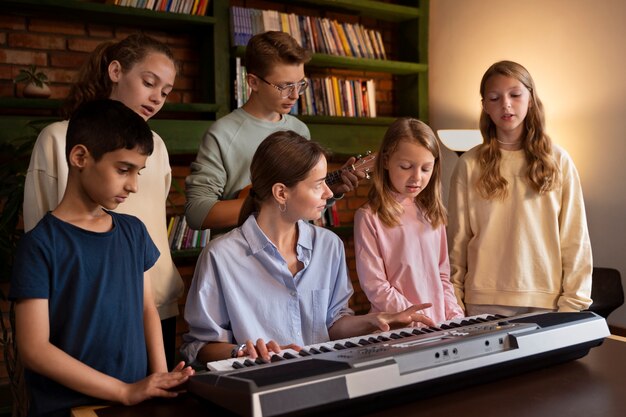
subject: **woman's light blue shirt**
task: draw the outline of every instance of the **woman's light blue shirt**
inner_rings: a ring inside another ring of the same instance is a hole
[[[199,350],[208,342],[242,343],[249,339],[255,341],[261,337],[266,343],[273,339],[281,345],[293,343],[302,346],[329,340],[328,328],[340,317],[353,313],[347,304],[353,292],[347,272],[343,242],[333,232],[302,221],[298,222],[297,258],[305,266],[293,277],[287,264],[275,246],[258,226],[255,216],[251,215],[242,226],[211,242],[203,251],[199,257],[185,307],[185,318],[189,326],[189,332],[183,336],[184,343],[180,350],[189,362],[194,361]]]

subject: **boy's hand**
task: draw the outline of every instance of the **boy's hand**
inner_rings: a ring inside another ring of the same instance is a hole
[[[278,343],[272,340],[267,343],[265,343],[263,339],[257,339],[256,346],[252,340],[246,340],[246,347],[241,351],[239,353],[240,356],[248,356],[252,359],[257,359],[255,358],[260,357],[267,361],[271,360],[270,359],[270,352],[279,353],[283,349],[292,349],[298,351],[302,348],[295,344],[291,344],[282,346],[278,345]]]
[[[190,367],[185,367],[183,361],[175,367],[173,371],[166,373],[155,373],[133,384],[125,384],[125,388],[120,402],[126,405],[134,405],[151,398],[160,397],[170,398],[175,397],[179,394],[172,389],[186,382],[190,376],[194,374],[194,370]]]
[[[404,327],[409,326],[414,323],[421,323],[428,326],[436,326],[435,322],[423,313],[423,309],[431,307],[433,304],[428,303],[424,304],[414,305],[398,313],[378,313],[373,315],[374,321],[373,325],[382,331],[388,331],[393,328]]]
[[[353,191],[358,185],[358,180],[366,178],[366,173],[359,171],[353,171],[349,169],[356,161],[356,157],[351,157],[341,168],[342,171],[341,176],[343,182],[335,184],[330,187],[333,192],[335,196],[341,195],[345,193]]]

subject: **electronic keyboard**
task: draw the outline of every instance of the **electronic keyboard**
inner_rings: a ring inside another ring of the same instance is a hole
[[[496,315],[481,315],[442,323],[435,327],[411,327],[306,346],[301,351],[285,350],[273,355],[268,362],[258,359],[240,358],[207,363],[209,371],[192,376],[188,383],[188,391],[242,416],[271,416],[295,413],[311,413],[374,396],[408,390],[423,392],[435,386],[453,388],[542,366],[579,358],[587,354],[590,348],[597,346],[610,334],[605,319],[591,312],[565,313],[550,312],[507,317]]]

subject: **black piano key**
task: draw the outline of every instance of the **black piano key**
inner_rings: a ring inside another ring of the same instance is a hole
[[[441,329],[434,326],[429,326],[429,330],[430,329],[433,331],[441,331]]]
[[[235,369],[240,369],[245,367],[242,363],[238,361],[234,361],[232,364],[232,367]]]
[[[332,350],[325,346],[321,346],[319,349],[320,351],[325,352],[332,352]]]
[[[302,349],[299,351],[299,355],[304,357],[307,356],[311,356],[311,353],[310,353],[304,349]]]
[[[251,367],[256,365],[255,362],[249,359],[247,359],[242,363],[247,367]]]
[[[259,365],[267,364],[269,362],[267,361],[261,357],[258,357],[255,359],[255,363]]]
[[[414,335],[405,331],[401,331],[400,334],[401,336],[406,337],[410,337]]]
[[[414,335],[418,335],[425,334],[425,332],[416,328],[417,329],[413,329],[412,332]]]
[[[285,352],[282,356],[284,357],[282,358],[289,359],[294,359],[298,357],[289,352]]]
[[[386,342],[384,341],[389,341],[390,339],[384,336],[381,335],[376,338],[380,341]]]
[[[478,320],[474,318],[467,320],[471,323],[469,324],[478,324],[482,323]]]
[[[452,326],[450,327],[454,328],[462,327],[462,325],[456,322],[452,322],[448,324],[450,325],[448,326]]]
[[[364,339],[360,339],[358,342],[359,344],[363,346],[372,344],[373,343]]]
[[[368,340],[369,341],[372,343],[378,343],[381,341],[379,340],[378,339],[373,337],[369,337]]]
[[[396,333],[390,333],[389,337],[392,339],[400,339],[403,337]]]
[[[358,347],[358,345],[350,341],[348,341],[344,344],[347,348],[351,348]]]
[[[476,320],[482,323],[485,323],[489,321],[489,320],[486,319],[481,317],[477,317]]]
[[[453,327],[449,325],[445,324],[441,324],[439,327],[441,328],[439,329],[448,330],[453,328]]]
[[[461,321],[461,325],[466,326],[472,324],[469,320],[465,319]]]
[[[270,360],[272,363],[282,361],[284,360],[284,358],[277,354],[271,356]]]
[[[346,346],[342,345],[338,343],[336,343],[333,347],[337,350],[341,350],[346,349]]]
[[[309,351],[310,352],[313,354],[320,354],[323,353],[319,350],[315,348],[310,348]]]
[[[498,314],[493,315],[498,319],[505,319],[509,317],[504,315]]]

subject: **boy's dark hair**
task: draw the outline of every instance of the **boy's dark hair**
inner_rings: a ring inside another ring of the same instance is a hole
[[[132,149],[137,148],[142,155],[152,155],[154,145],[152,132],[145,120],[121,102],[109,99],[89,101],[77,108],[70,120],[66,137],[66,158],[69,164],[69,153],[74,146],[81,144],[88,149],[95,161],[99,161],[105,153],[111,152],[120,149]]]
[[[307,63],[311,58],[311,52],[300,46],[294,38],[285,32],[275,31],[268,31],[253,36],[249,41],[246,48],[245,57],[245,63],[247,72],[261,77],[266,77],[273,67],[278,64],[284,64],[295,65]]]

